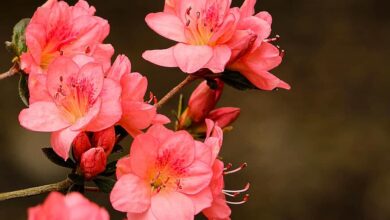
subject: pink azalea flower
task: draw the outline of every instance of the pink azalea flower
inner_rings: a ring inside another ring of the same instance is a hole
[[[203,68],[207,68],[216,73],[223,72],[226,64],[229,60],[231,55],[231,50],[227,44],[233,35],[240,16],[239,8],[230,8],[231,0],[187,0],[167,0],[165,6],[164,12],[147,14],[146,21],[149,27],[162,36],[179,43],[169,49],[146,51],[143,55],[144,59],[161,66],[168,67],[178,67],[184,72],[191,74]]]
[[[290,89],[289,85],[272,74],[268,72],[279,65],[282,61],[282,57],[283,55],[278,48],[269,43],[269,42],[273,40],[267,39],[271,32],[272,16],[267,12],[261,12],[255,15],[254,7],[257,0],[246,0],[243,4],[240,10],[240,19],[233,37],[228,43],[232,51],[232,56],[227,66],[228,69],[240,72],[243,75],[258,88],[264,90],[271,90],[278,88]]]
[[[80,168],[86,180],[89,180],[101,173],[106,169],[107,157],[106,153],[102,147],[95,147],[97,148],[92,148],[82,154],[80,164]]]
[[[184,131],[174,132],[167,129],[161,125],[153,125],[146,133],[138,135],[135,139],[132,145],[129,157],[120,160],[117,167],[118,180],[111,193],[110,199],[113,206],[117,211],[127,212],[128,219],[136,220],[179,219],[184,220],[189,219],[193,219],[196,214],[211,204],[211,193],[208,187],[212,174],[211,169],[208,163],[211,157],[210,148],[204,147],[202,143],[194,140],[191,135]]]
[[[44,85],[38,93],[43,95],[39,101],[34,102],[20,113],[19,118],[20,124],[24,127],[33,131],[48,132],[53,132],[51,138],[51,144],[56,153],[66,160],[68,158],[71,145],[76,136],[80,133],[86,131],[95,132],[103,130],[112,126],[119,121],[122,114],[120,100],[121,88],[119,84],[113,80],[105,78],[101,64],[92,62],[79,66],[71,58],[61,57],[55,60],[50,66],[47,73],[47,78]],[[35,93],[34,89],[29,92]]]
[[[154,123],[168,123],[169,119],[164,116],[157,114],[157,110],[155,106],[147,103],[144,101],[144,97],[147,90],[148,83],[147,78],[138,73],[132,73],[130,60],[125,55],[119,55],[113,65],[106,75],[107,77],[120,83],[122,87],[121,104],[122,102],[122,117],[119,123],[128,133],[134,137],[142,132],[140,131],[147,128]]]
[[[114,50],[112,46],[107,44],[102,44],[103,40],[107,37],[110,28],[108,22],[102,18],[94,16],[95,11],[95,7],[90,7],[86,1],[81,0],[74,6],[69,6],[65,1],[48,0],[45,4],[37,9],[32,18],[26,30],[26,36],[27,52],[21,55],[21,67],[26,73],[35,74],[45,73],[50,65],[57,57],[62,56],[72,57],[78,54],[84,54],[92,56],[106,68],[110,67],[110,60]]]
[[[191,130],[192,134],[199,134],[206,133],[206,126],[205,119],[210,119],[218,124],[219,127],[225,128],[229,126],[239,117],[240,113],[240,109],[232,107],[224,107],[215,109],[216,105],[220,98],[223,90],[223,83],[218,79],[216,80],[218,88],[212,89],[207,85],[207,81],[203,81],[194,91],[191,96],[189,100],[188,107],[181,116],[179,122],[179,129]]]
[[[108,212],[104,209],[84,198],[80,193],[72,193],[65,196],[57,192],[51,192],[43,204],[28,209],[28,220],[87,220],[85,219],[94,220],[109,220],[110,218]]]

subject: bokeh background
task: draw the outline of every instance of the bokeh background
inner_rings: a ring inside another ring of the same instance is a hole
[[[389,4],[384,0],[263,0],[257,4],[257,11],[268,10],[274,16],[273,33],[283,36],[279,44],[288,52],[282,65],[272,72],[292,85],[292,91],[260,92],[256,91],[242,92],[226,88],[220,106],[238,106],[242,108],[242,115],[236,123],[234,131],[226,134],[223,152],[224,160],[237,165],[246,161],[250,166],[243,171],[227,178],[227,188],[242,188],[248,180],[252,184],[250,201],[245,205],[233,207],[232,219],[301,220],[311,219],[315,220],[360,219],[379,220],[390,219],[390,100],[389,91],[390,77],[389,58],[390,21]],[[0,191],[7,191],[61,181],[68,172],[53,165],[42,154],[39,148],[49,146],[49,135],[26,131],[19,126],[17,116],[23,106],[17,95],[17,77],[0,81]],[[111,27],[111,33],[107,41],[113,44],[117,52],[129,55],[134,69],[148,76],[150,90],[160,97],[185,77],[178,70],[158,67],[143,60],[140,56],[145,49],[164,48],[173,43],[155,34],[145,25],[144,18],[147,13],[162,10],[163,0],[89,0],[97,9],[97,14],[109,20]],[[9,41],[13,25],[21,18],[30,17],[43,0],[21,0],[17,1],[2,1],[0,8],[0,42]],[[45,195],[0,203],[0,219],[26,219],[26,209],[43,201]],[[10,67],[10,57],[5,49],[0,51],[0,68],[5,71]],[[110,206],[104,194],[88,195],[102,205]],[[170,110],[176,107],[176,99],[165,106],[165,113],[171,115]],[[112,219],[121,219],[123,215],[113,212]],[[243,0],[233,0],[233,5],[240,5]],[[189,95],[191,87],[183,93]]]

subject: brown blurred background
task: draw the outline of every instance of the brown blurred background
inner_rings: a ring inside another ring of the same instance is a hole
[[[236,123],[234,131],[226,134],[223,152],[225,160],[237,164],[248,161],[249,166],[246,170],[227,178],[227,188],[242,188],[247,181],[252,182],[251,199],[247,204],[233,207],[232,219],[297,220],[317,220],[360,219],[379,220],[390,219],[390,99],[389,94],[390,74],[389,67],[390,49],[388,41],[390,37],[390,7],[385,0],[263,0],[257,4],[257,10],[268,10],[274,16],[273,33],[281,35],[282,39],[279,43],[287,52],[284,63],[273,72],[292,85],[292,91],[260,92],[255,91],[241,92],[226,87],[220,106],[238,106],[242,108],[242,115]],[[68,172],[53,165],[42,154],[39,148],[49,146],[49,135],[26,131],[19,126],[17,116],[23,106],[17,95],[17,77],[0,81],[0,192],[61,181]],[[97,14],[109,20],[111,27],[111,33],[107,41],[113,44],[117,52],[130,56],[134,70],[149,76],[150,90],[160,97],[184,77],[178,70],[158,67],[143,60],[140,56],[145,49],[164,48],[173,43],[155,34],[145,25],[144,18],[147,13],[162,10],[163,0],[89,0],[98,9]],[[0,9],[0,43],[10,39],[12,27],[20,18],[30,17],[43,0],[22,0],[18,1],[2,1]],[[0,202],[0,219],[26,219],[26,208],[42,202],[45,196]],[[10,65],[10,58],[5,49],[0,51],[0,68],[5,71]],[[108,204],[104,194],[88,195],[101,205]],[[165,108],[167,114],[177,105],[174,99]],[[124,215],[112,213],[112,219],[121,219]],[[233,0],[233,5],[240,5],[243,0]],[[184,94],[191,92],[189,87]]]

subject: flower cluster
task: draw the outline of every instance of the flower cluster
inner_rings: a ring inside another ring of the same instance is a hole
[[[68,180],[71,184],[60,190],[73,192],[65,196],[58,193],[51,193],[43,205],[29,209],[29,219],[89,219],[104,220],[109,219],[108,213],[79,194],[89,189],[85,184],[92,180],[101,191],[110,193],[110,200],[114,209],[126,213],[129,220],[166,220],[171,219],[190,220],[200,213],[213,220],[230,220],[231,211],[228,204],[242,204],[248,200],[249,183],[242,190],[226,190],[223,175],[234,173],[246,167],[245,163],[236,169],[230,164],[225,164],[220,156],[224,132],[232,129],[232,123],[240,116],[240,109],[235,107],[216,107],[222,94],[225,83],[231,85],[243,83],[262,90],[272,90],[276,88],[290,89],[289,85],[268,72],[280,64],[284,53],[271,43],[276,39],[270,38],[272,18],[268,12],[254,13],[255,0],[246,0],[240,8],[231,7],[231,0],[165,0],[164,12],[148,14],[145,22],[157,33],[178,43],[169,49],[145,51],[143,58],[160,66],[177,67],[184,72],[190,74],[189,78],[203,80],[191,95],[187,107],[180,103],[174,128],[168,128],[169,118],[158,113],[158,99],[150,92],[150,100],[144,100],[148,87],[147,78],[131,70],[131,61],[124,55],[119,55],[112,64],[114,47],[103,42],[109,33],[110,26],[107,21],[95,15],[95,9],[84,0],[80,0],[73,7],[60,0],[49,0],[38,8],[23,32],[25,41],[21,48],[25,48],[17,57],[16,61],[28,86],[28,107],[20,111],[19,120],[22,127],[34,131],[51,133],[51,143],[53,154],[49,158],[58,165],[73,168]],[[133,138],[129,154],[119,159],[112,157],[120,143],[128,135]],[[229,202],[228,197],[235,198],[242,193],[241,200]],[[116,180],[107,177],[116,173]],[[164,99],[172,98],[172,91]]]

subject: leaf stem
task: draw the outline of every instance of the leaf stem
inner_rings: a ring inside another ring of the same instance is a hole
[[[69,178],[65,180],[57,183],[40,186],[36,187],[19,190],[10,192],[0,193],[0,201],[4,201],[17,198],[29,197],[32,196],[46,193],[54,191],[64,191],[68,189],[72,184],[73,183]]]

